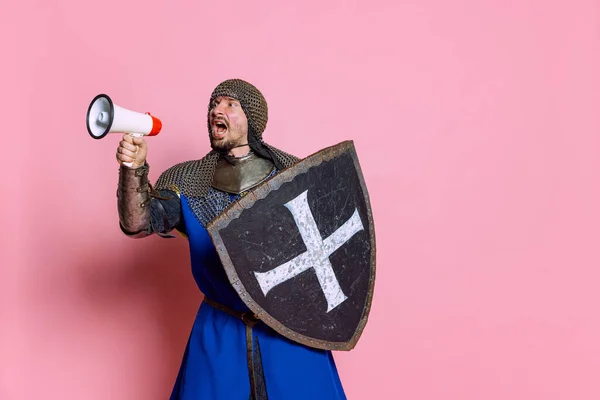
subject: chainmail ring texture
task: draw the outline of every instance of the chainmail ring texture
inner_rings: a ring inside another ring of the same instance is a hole
[[[261,140],[268,121],[268,108],[266,100],[260,91],[253,85],[241,79],[230,79],[221,83],[216,87],[211,95],[208,107],[208,112],[210,115],[211,105],[214,100],[219,97],[230,97],[239,101],[248,121],[248,124],[255,136],[257,140]],[[208,127],[210,132],[210,124],[207,120]]]

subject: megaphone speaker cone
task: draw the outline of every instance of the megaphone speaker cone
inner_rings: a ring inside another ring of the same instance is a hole
[[[114,105],[110,97],[105,94],[99,94],[91,102],[87,112],[86,121],[87,130],[91,137],[95,139],[100,139],[107,135],[111,130],[112,125],[114,118]]]

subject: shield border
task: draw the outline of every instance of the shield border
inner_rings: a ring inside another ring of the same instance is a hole
[[[212,239],[230,282],[242,300],[258,318],[281,335],[296,342],[315,348],[329,350],[342,350],[347,351],[354,348],[366,325],[372,302],[375,281],[376,261],[375,233],[370,200],[353,142],[354,141],[345,141],[335,145],[321,150],[307,157],[299,162],[283,170],[265,182],[251,190],[244,196],[231,205],[207,225],[207,229]],[[336,342],[317,339],[295,332],[278,321],[267,312],[250,296],[239,278],[220,235],[220,231],[228,226],[231,221],[238,218],[245,209],[252,207],[255,202],[266,197],[271,191],[279,188],[282,184],[292,181],[295,176],[343,154],[348,152],[353,160],[366,205],[371,247],[371,269],[368,292],[363,313],[352,337],[346,342]]]

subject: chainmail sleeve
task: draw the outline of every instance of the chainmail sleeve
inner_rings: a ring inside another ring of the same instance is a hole
[[[163,172],[157,181],[155,186],[156,190],[172,190],[189,198],[196,197],[204,197],[208,192],[212,182],[212,178],[219,156],[218,152],[211,151],[203,159],[188,161],[177,164]]]

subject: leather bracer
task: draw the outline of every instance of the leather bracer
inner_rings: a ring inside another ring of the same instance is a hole
[[[152,233],[150,221],[150,204],[151,200],[148,176],[149,167],[146,163],[145,165],[136,169],[131,169],[124,166],[120,166],[118,188],[117,192],[119,220],[121,228],[125,234],[131,237],[138,238],[144,237]]]

